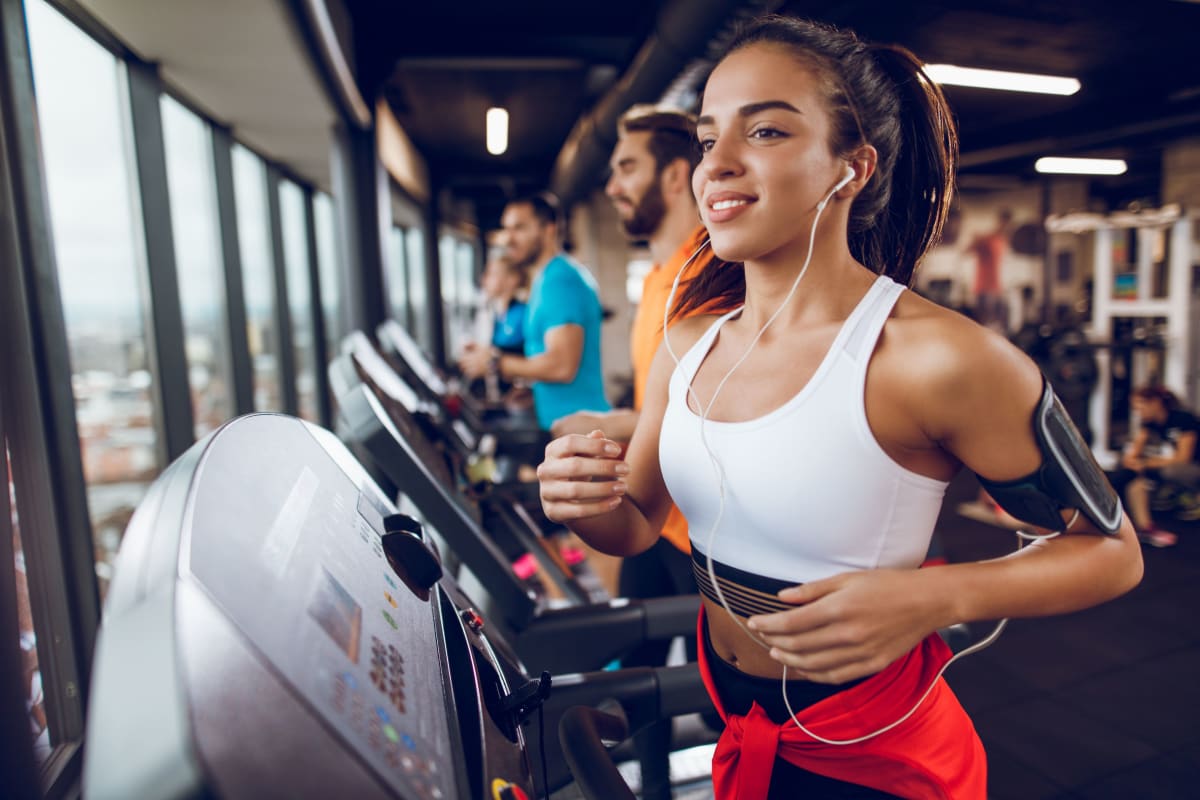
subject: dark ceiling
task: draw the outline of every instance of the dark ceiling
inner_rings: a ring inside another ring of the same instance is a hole
[[[1104,180],[1113,198],[1154,198],[1161,172],[1161,149],[1167,141],[1200,134],[1200,3],[1190,0],[1146,0],[1116,4],[1099,0],[929,0],[907,3],[896,0],[747,0],[507,0],[442,2],[427,0],[348,0],[358,77],[365,97],[384,96],[428,162],[434,184],[476,201],[482,218],[496,213],[507,193],[548,186],[555,162],[578,121],[645,64],[647,36],[656,42],[657,72],[630,90],[641,100],[655,100],[689,64],[694,78],[676,81],[676,88],[696,89],[705,72],[706,49],[732,26],[716,26],[703,37],[680,24],[718,8],[721,20],[771,7],[852,28],[867,39],[905,44],[927,62],[1074,76],[1084,85],[1074,97],[1058,97],[945,87],[960,124],[964,188],[1032,178],[1036,155],[1104,155],[1128,158],[1131,170],[1124,177]],[[491,157],[484,147],[484,112],[489,105],[502,105],[510,109],[510,144],[507,154]],[[587,161],[585,184],[603,181],[603,162]],[[598,151],[611,146],[612,130],[597,130]]]

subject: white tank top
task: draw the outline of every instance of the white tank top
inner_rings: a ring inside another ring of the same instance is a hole
[[[877,568],[915,568],[924,561],[947,483],[903,468],[881,448],[868,425],[864,401],[867,366],[879,335],[904,287],[881,275],[843,324],[830,349],[806,386],[780,407],[756,419],[739,422],[704,421],[704,433],[725,472],[725,509],[709,555],[717,562],[763,577],[799,584],[847,571]],[[723,324],[741,309],[735,309],[716,321],[684,356],[669,381],[669,400],[662,424],[659,453],[663,477],[673,500],[687,519],[692,546],[704,552],[718,509],[718,479],[700,438],[700,418],[686,406],[687,387]]]

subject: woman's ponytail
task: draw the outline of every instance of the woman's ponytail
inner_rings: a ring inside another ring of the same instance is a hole
[[[859,234],[861,253],[854,254],[865,264],[874,265],[898,282],[909,285],[916,268],[925,254],[940,238],[952,202],[958,149],[956,127],[941,89],[928,78],[920,61],[907,49],[889,44],[864,47],[863,57],[869,58],[891,85],[896,103],[893,119],[897,134],[891,159],[890,190],[882,207],[875,211],[873,224],[863,227]],[[851,249],[855,249],[854,212],[852,208]],[[865,126],[864,134],[878,150],[879,144],[870,139],[871,127]]]

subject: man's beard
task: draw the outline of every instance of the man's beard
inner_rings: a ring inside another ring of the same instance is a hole
[[[525,255],[514,254],[510,249],[508,252],[508,256],[511,263],[511,268],[515,270],[528,270],[539,262],[542,256],[542,248],[540,243],[529,249]]]
[[[637,239],[645,238],[653,235],[659,227],[665,214],[665,204],[660,181],[656,179],[647,189],[635,205],[631,217],[621,220],[621,225],[628,236]]]

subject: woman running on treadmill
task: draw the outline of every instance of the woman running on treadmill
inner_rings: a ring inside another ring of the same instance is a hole
[[[629,556],[652,546],[672,497],[688,520],[696,572],[703,593],[701,667],[714,702],[727,724],[713,760],[716,797],[986,797],[986,758],[971,722],[939,674],[952,655],[935,632],[953,623],[1066,613],[1114,598],[1139,583],[1142,566],[1137,538],[1114,501],[1110,534],[1069,508],[1062,512],[1064,535],[1037,542],[1006,558],[920,569],[948,482],[963,465],[993,482],[1031,475],[1048,457],[1031,421],[1044,396],[1042,378],[1034,363],[1000,336],[905,289],[924,253],[937,239],[951,200],[958,140],[943,96],[907,49],[863,43],[851,33],[790,18],[766,16],[738,34],[706,83],[697,132],[703,156],[692,182],[714,254],[724,261],[687,286],[671,310],[676,314],[717,298],[740,305],[728,315],[681,318],[656,356],[639,425],[625,455],[599,431],[553,440],[539,469],[544,510],[602,551]]]

